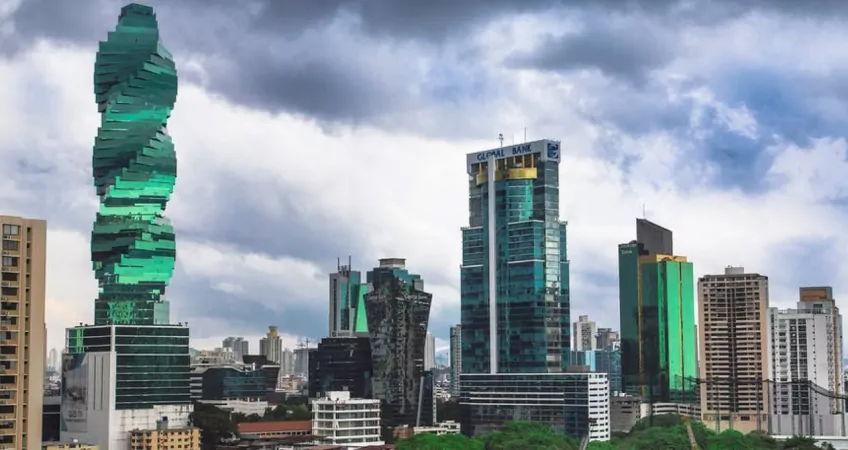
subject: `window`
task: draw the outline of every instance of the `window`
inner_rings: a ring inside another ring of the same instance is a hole
[[[2,265],[4,266],[17,267],[18,265],[19,259],[18,257],[4,256],[2,260]]]
[[[10,240],[3,240],[3,250],[7,250],[16,251],[19,249],[19,243],[18,241]]]
[[[20,227],[17,225],[12,225],[4,224],[3,227],[3,234],[6,235],[16,235],[16,236],[20,234]]]

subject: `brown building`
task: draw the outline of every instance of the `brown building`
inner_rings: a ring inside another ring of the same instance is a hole
[[[156,430],[137,430],[130,432],[130,450],[200,450],[200,432],[198,428],[179,428],[169,429],[164,428]]]
[[[0,226],[2,233],[2,246],[0,262],[0,354],[0,448],[7,447],[33,450],[42,449],[42,412],[46,341],[45,320],[46,225],[45,221],[0,215]]]
[[[698,280],[699,313],[700,373],[699,378],[706,381],[701,386],[701,413],[704,422],[711,428],[718,424],[722,429],[731,428],[744,433],[755,430],[766,431],[768,416],[768,389],[765,381],[768,377],[768,277],[759,274],[748,273],[741,267],[726,267],[724,275],[707,275]]]
[[[812,304],[812,311],[821,312],[829,308],[833,311],[829,314],[830,322],[827,327],[828,341],[828,350],[832,353],[827,357],[829,369],[834,374],[830,377],[833,383],[828,383],[827,389],[832,391],[837,395],[842,395],[844,391],[841,376],[844,372],[843,361],[843,349],[842,318],[832,292],[832,286],[817,286],[815,287],[800,287],[799,293],[801,303]],[[835,402],[835,411],[842,411],[843,405],[839,402]]]
[[[239,434],[243,437],[247,437],[263,439],[276,438],[291,436],[304,436],[311,435],[312,431],[312,420],[293,420],[291,421],[274,421],[252,422],[243,422],[238,424]]]

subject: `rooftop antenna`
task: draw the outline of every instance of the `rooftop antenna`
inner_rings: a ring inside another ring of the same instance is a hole
[[[504,138],[502,132],[501,134],[500,132],[498,137],[500,142],[500,147],[503,147],[503,142]]]
[[[527,128],[525,124],[524,131],[524,141],[526,144],[527,140]]]
[[[642,207],[643,219],[647,219],[646,210],[646,204],[647,203],[643,202]]]

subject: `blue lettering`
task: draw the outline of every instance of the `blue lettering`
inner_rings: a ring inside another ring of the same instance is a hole
[[[525,145],[514,146],[512,149],[512,156],[517,155],[526,154],[531,152],[531,149],[529,144],[525,144]]]
[[[494,150],[483,152],[477,154],[477,161],[485,161],[491,157],[495,159],[503,158],[504,154],[502,149]]]

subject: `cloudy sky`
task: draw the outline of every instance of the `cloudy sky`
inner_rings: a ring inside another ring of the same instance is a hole
[[[443,341],[459,316],[460,227],[468,223],[464,154],[497,146],[498,132],[509,142],[548,137],[562,141],[561,212],[569,224],[569,251],[572,264],[572,317],[587,313],[602,326],[618,327],[616,245],[635,238],[635,218],[643,214],[674,231],[676,252],[692,258],[698,274],[720,273],[725,265],[739,265],[770,276],[772,306],[792,306],[800,285],[833,285],[838,298],[848,299],[848,242],[848,170],[845,134],[848,123],[848,56],[840,43],[848,40],[848,3],[836,1],[723,1],[373,0],[271,1],[149,1],[157,9],[163,41],[176,57],[180,78],[179,98],[169,125],[179,158],[179,179],[168,212],[178,233],[178,269],[168,292],[174,321],[189,321],[195,347],[214,347],[226,335],[245,335],[255,342],[269,324],[278,324],[292,346],[299,335],[315,340],[327,334],[328,277],[339,256],[353,255],[355,267],[367,271],[381,257],[404,257],[434,295],[430,329]],[[92,321],[96,284],[90,267],[89,236],[97,205],[89,163],[99,121],[91,82],[97,44],[115,26],[122,3],[110,0],[0,0],[0,213],[48,219],[49,227],[47,322],[50,346],[61,348],[63,327]]]

